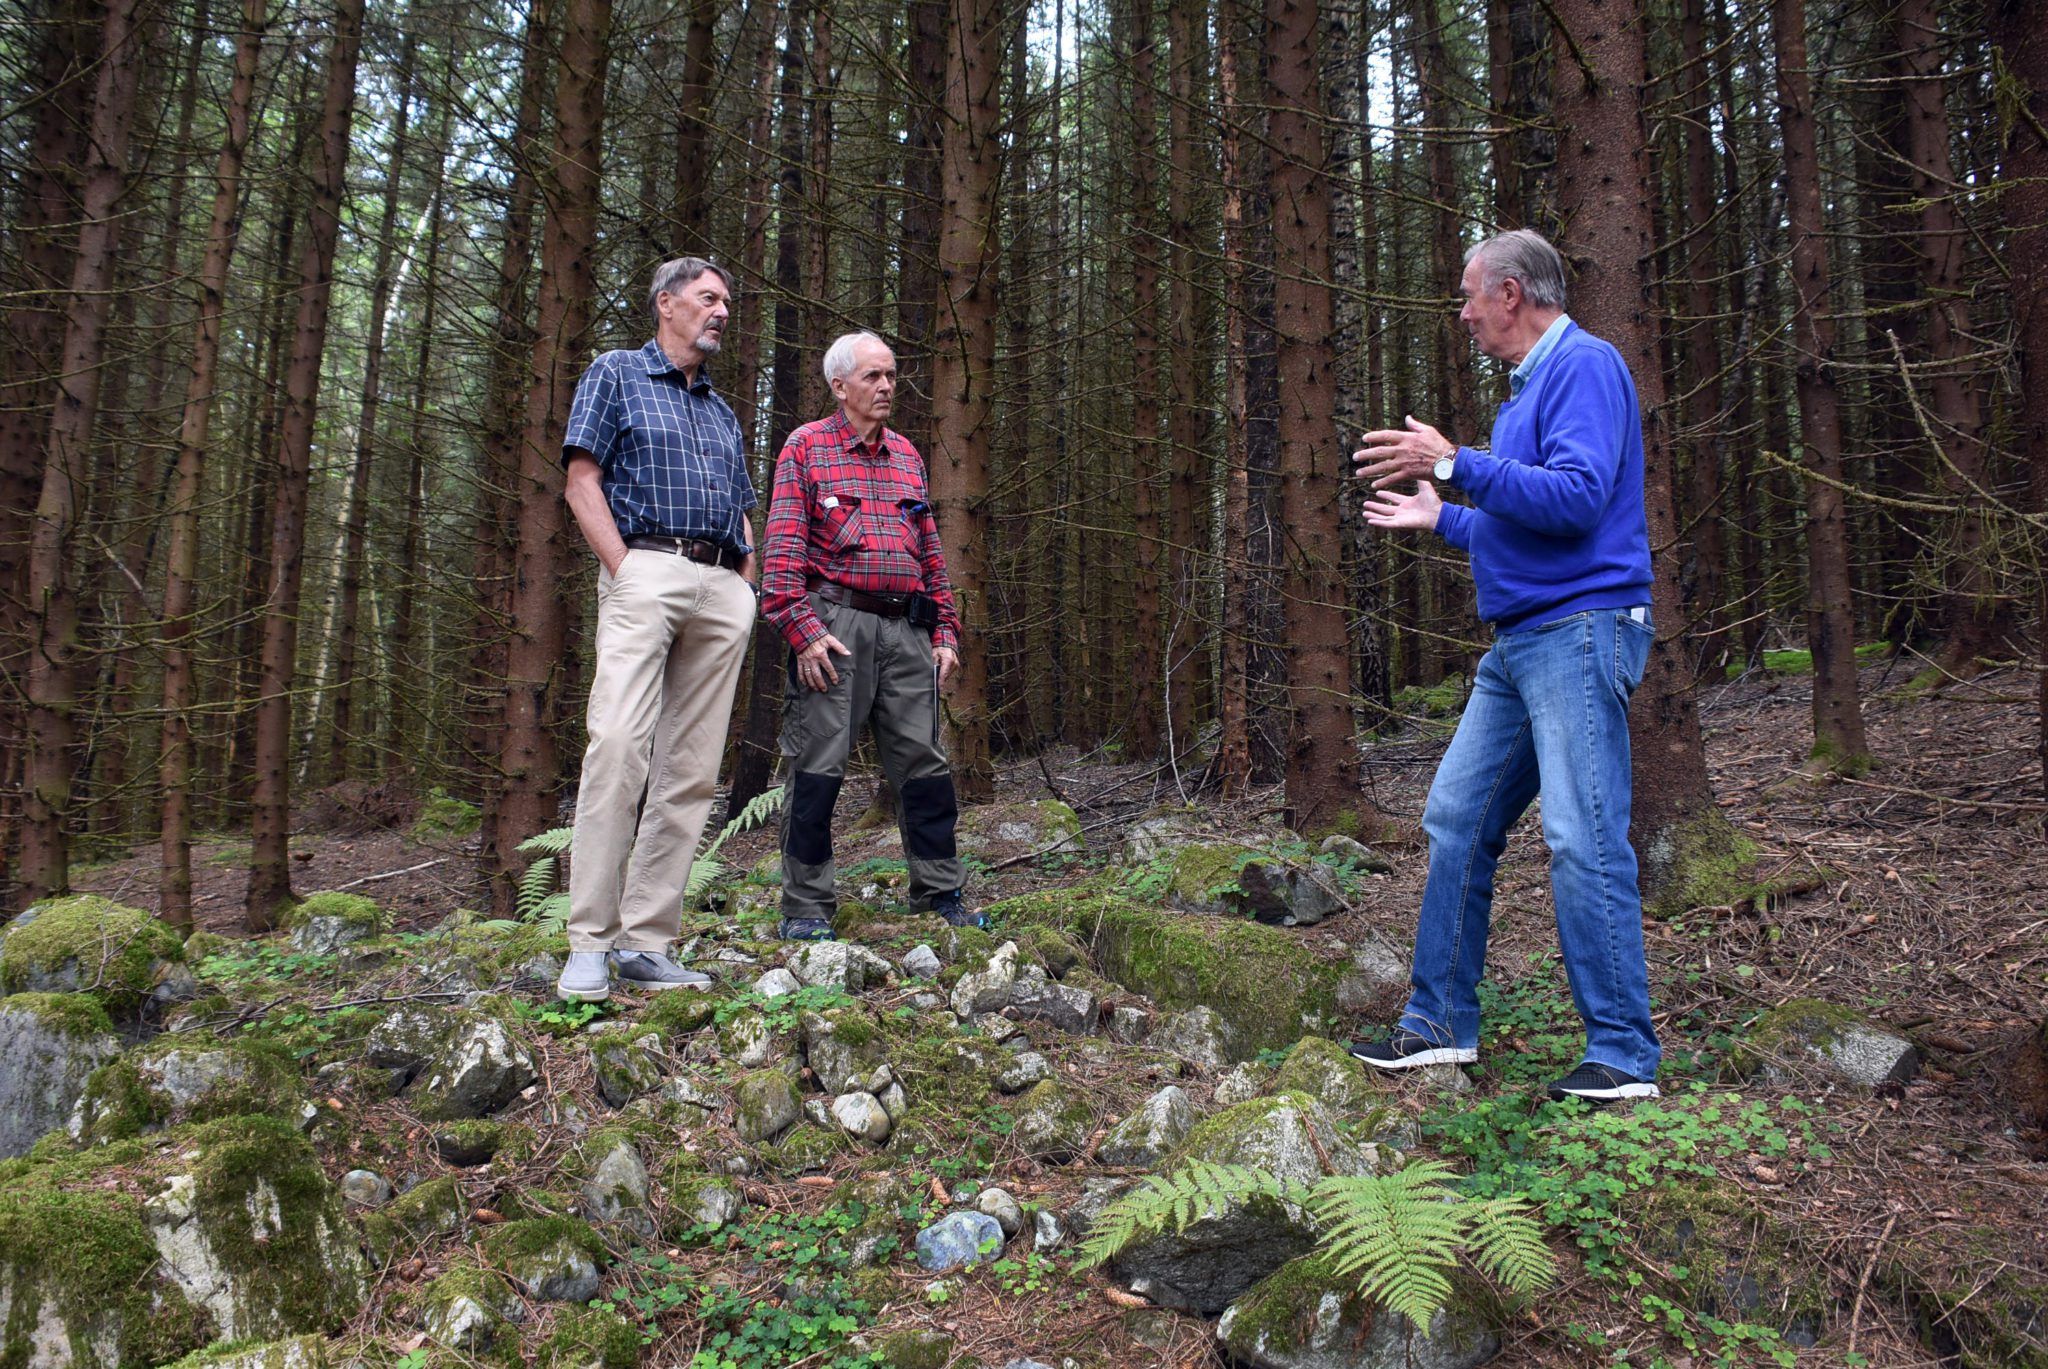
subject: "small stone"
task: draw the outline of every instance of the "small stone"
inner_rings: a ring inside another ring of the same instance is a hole
[[[812,942],[798,952],[789,963],[790,971],[805,985],[831,987],[854,993],[884,984],[893,968],[881,957],[854,942]]]
[[[1034,1234],[1033,1249],[1040,1254],[1055,1250],[1064,1242],[1066,1234],[1057,1216],[1049,1210],[1039,1208],[1032,1217]]]
[[[1394,867],[1386,857],[1367,845],[1343,834],[1332,834],[1322,840],[1318,847],[1319,853],[1349,862],[1354,869],[1374,874],[1391,874]]]
[[[743,1010],[732,1017],[717,1030],[720,1052],[742,1069],[758,1069],[771,1061],[775,1055],[773,1038],[765,1016],[757,1011]]]
[[[658,1086],[663,1074],[663,1037],[657,1029],[637,1032],[610,1031],[594,1039],[591,1046],[594,1072],[601,1097],[614,1108],[622,1108],[635,1097]]]
[[[423,1073],[417,1108],[423,1116],[452,1119],[484,1117],[506,1107],[540,1077],[531,1053],[506,1024],[491,1016],[470,1016],[452,1030]]]
[[[900,1122],[908,1108],[908,1096],[903,1086],[897,1083],[892,1083],[878,1096],[892,1123]]]
[[[917,1233],[915,1240],[916,1258],[920,1267],[930,1272],[942,1273],[959,1267],[993,1259],[1003,1245],[1003,1231],[997,1220],[981,1212],[956,1211]]]
[[[796,1089],[788,1076],[778,1071],[761,1071],[743,1078],[736,1087],[734,1097],[735,1129],[741,1140],[751,1143],[770,1141],[796,1123],[801,1115]]]
[[[975,1200],[976,1210],[995,1219],[1001,1228],[1006,1238],[1017,1234],[1024,1226],[1024,1213],[1016,1199],[1001,1187],[992,1187],[982,1191]]]
[[[647,1238],[655,1236],[656,1226],[648,1210],[649,1177],[636,1148],[621,1140],[603,1155],[582,1187],[585,1215],[593,1221],[618,1223]]]
[[[1234,1106],[1258,1096],[1265,1091],[1266,1082],[1273,1072],[1270,1068],[1255,1061],[1246,1061],[1233,1068],[1218,1082],[1215,1091],[1215,1102],[1222,1107]]]
[[[1112,1178],[1091,1178],[1083,1181],[1081,1196],[1062,1214],[1061,1223],[1068,1233],[1075,1236],[1087,1236],[1094,1222],[1111,1203],[1135,1186],[1135,1180]]]
[[[902,964],[906,972],[919,978],[929,979],[937,977],[942,967],[941,963],[937,955],[929,945],[921,944],[908,953],[904,958]]]
[[[754,991],[763,999],[770,999],[796,992],[801,986],[797,977],[786,968],[776,967],[763,974],[754,983]]]
[[[1111,1130],[1097,1148],[1096,1159],[1100,1164],[1129,1167],[1156,1168],[1187,1135],[1195,1120],[1194,1109],[1186,1093],[1177,1086],[1169,1085],[1156,1092],[1137,1110]]]
[[[1021,978],[1012,988],[1008,1012],[1020,1018],[1045,1021],[1065,1032],[1084,1035],[1094,1029],[1098,1008],[1097,996],[1085,989],[1054,981],[1040,980],[1027,985]]]
[[[381,1206],[393,1197],[393,1186],[387,1178],[370,1170],[355,1169],[346,1173],[340,1181],[339,1188],[344,1201],[355,1206],[372,1208]]]
[[[1181,1057],[1205,1069],[1220,1070],[1231,1061],[1229,1026],[1214,1009],[1204,1005],[1165,1016],[1155,1027],[1150,1044],[1155,1048]]]
[[[1052,1369],[1054,1367],[1033,1359],[1018,1358],[1007,1362],[1001,1369]]]
[[[1145,1009],[1132,1004],[1119,1004],[1112,1009],[1108,1026],[1108,1036],[1119,1044],[1134,1045],[1142,1043],[1150,1033],[1153,1015]]]
[[[922,1011],[929,1011],[943,1007],[946,1003],[946,999],[939,994],[928,992],[921,992],[911,996],[910,1005]]]
[[[1005,1044],[1025,1034],[1020,1024],[1013,1019],[1000,1014],[988,1014],[976,1020],[975,1025],[989,1041]]]
[[[1014,1062],[998,1076],[997,1085],[1002,1092],[1009,1094],[1018,1093],[1051,1076],[1051,1067],[1046,1057],[1036,1051],[1027,1051],[1017,1056]]]
[[[806,1097],[803,1102],[804,1118],[815,1125],[829,1128],[837,1125],[836,1119],[833,1113],[831,1100],[821,1097]]]
[[[1258,921],[1283,926],[1314,926],[1346,908],[1343,896],[1329,872],[1320,863],[1301,866],[1275,860],[1254,860],[1243,865],[1237,876],[1241,907]]]
[[[1048,1079],[1037,1084],[1022,1097],[1012,1138],[1022,1152],[1050,1163],[1063,1164],[1077,1160],[1086,1152],[1095,1124],[1095,1108],[1087,1097],[1071,1092],[1055,1080]]]
[[[1446,1063],[1416,1068],[1412,1076],[1426,1087],[1439,1092],[1466,1093],[1473,1090],[1475,1085],[1462,1067],[1455,1064]]]
[[[503,1140],[503,1124],[478,1121],[469,1121],[439,1127],[433,1134],[436,1152],[444,1162],[462,1169],[487,1163],[495,1156]]]
[[[1011,990],[1017,977],[1017,947],[1013,941],[1006,941],[993,952],[982,966],[963,975],[954,987],[950,1000],[954,1012],[962,1018],[970,1018],[979,1014],[1000,1012],[1009,1002]]]
[[[879,1099],[864,1091],[843,1094],[834,1100],[830,1111],[844,1130],[857,1138],[877,1144],[887,1139],[892,1129],[891,1118]]]
[[[1341,1014],[1371,1021],[1389,1021],[1398,1013],[1410,989],[1411,968],[1407,955],[1376,934],[1367,931],[1352,948],[1349,965],[1339,979],[1335,991],[1336,1007]]]

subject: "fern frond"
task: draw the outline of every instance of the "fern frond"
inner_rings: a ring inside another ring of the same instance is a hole
[[[543,855],[534,861],[521,875],[515,897],[516,910],[522,918],[531,919],[535,908],[556,888],[558,861],[553,855]]]
[[[693,904],[702,899],[709,889],[728,873],[727,867],[708,852],[693,861],[683,889],[683,901],[687,904]]]
[[[1112,1203],[1096,1220],[1078,1255],[1077,1269],[1090,1268],[1112,1258],[1142,1235],[1165,1231],[1181,1231],[1202,1220],[1219,1215],[1235,1203],[1262,1195],[1280,1198],[1286,1196],[1279,1181],[1268,1172],[1254,1168],[1195,1161],[1169,1175],[1150,1175],[1141,1185]]]
[[[573,840],[573,826],[562,826],[530,837],[516,848],[520,853],[535,855],[559,855],[569,850]]]
[[[1469,1256],[1480,1269],[1514,1293],[1527,1294],[1547,1289],[1557,1281],[1556,1259],[1543,1240],[1543,1230],[1524,1202],[1509,1197],[1464,1203],[1469,1226],[1466,1244]]]
[[[1356,1276],[1360,1293],[1427,1329],[1434,1314],[1451,1295],[1448,1272],[1455,1264],[1465,1230],[1458,1205],[1442,1182],[1452,1173],[1440,1164],[1422,1163],[1386,1176],[1330,1177],[1314,1186],[1310,1208],[1324,1226],[1323,1244],[1338,1275]]]
[[[565,892],[549,894],[537,907],[529,920],[548,933],[560,932],[566,927],[570,909],[569,895]]]

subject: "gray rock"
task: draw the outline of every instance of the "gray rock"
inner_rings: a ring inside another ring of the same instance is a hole
[[[775,1048],[772,1034],[765,1015],[750,1009],[737,1012],[716,1030],[720,1053],[741,1069],[758,1069],[775,1058]]]
[[[1020,1092],[1051,1076],[1051,1066],[1044,1055],[1034,1051],[1028,1051],[1018,1054],[1014,1061],[1000,1073],[997,1079],[997,1086],[1002,1092],[1012,1094]]]
[[[1354,869],[1373,874],[1390,874],[1394,867],[1390,860],[1374,849],[1350,837],[1339,834],[1332,834],[1322,840],[1318,847],[1319,853],[1347,861]]]
[[[1001,1369],[1053,1369],[1053,1366],[1048,1365],[1034,1359],[1017,1358],[1007,1362]]]
[[[916,1260],[923,1270],[937,1273],[993,1259],[1002,1248],[1004,1237],[1001,1226],[996,1219],[980,1212],[956,1211],[918,1232],[915,1238]]]
[[[1228,1023],[1213,1009],[1205,1005],[1165,1015],[1155,1026],[1149,1043],[1153,1048],[1179,1056],[1207,1070],[1220,1070],[1232,1060]]]
[[[430,1286],[421,1325],[429,1338],[446,1348],[470,1354],[484,1353],[494,1345],[503,1327],[512,1320],[508,1311],[523,1311],[513,1298],[498,1299],[464,1290],[438,1293]]]
[[[46,1133],[64,1127],[94,1071],[120,1054],[121,1043],[98,1004],[85,996],[26,994],[0,999],[0,1079],[0,1160],[23,1155]]]
[[[1110,1039],[1122,1044],[1135,1045],[1144,1042],[1150,1034],[1153,1017],[1152,1013],[1145,1008],[1135,1004],[1119,1003],[1112,1009],[1107,1029]]]
[[[1066,1210],[1061,1219],[1066,1230],[1075,1237],[1085,1237],[1092,1228],[1094,1222],[1107,1207],[1136,1185],[1136,1180],[1112,1178],[1091,1178],[1083,1181],[1081,1195]]]
[[[501,1020],[486,1016],[473,1016],[457,1022],[427,1066],[418,1090],[417,1110],[424,1116],[437,1119],[485,1117],[507,1106],[540,1077],[533,1059],[526,1047]]]
[[[1393,1020],[1405,1001],[1410,988],[1411,965],[1407,954],[1376,934],[1368,931],[1352,947],[1350,960],[1335,989],[1335,1002],[1340,1013],[1376,1022]]]
[[[167,1033],[109,1063],[89,1079],[66,1126],[74,1141],[101,1142],[187,1122],[262,1113],[309,1121],[299,1070],[290,1058],[245,1039],[220,1040],[207,1032]]]
[[[1058,1217],[1049,1210],[1039,1209],[1032,1216],[1034,1238],[1033,1247],[1036,1252],[1045,1253],[1055,1250],[1064,1243],[1066,1232]]]
[[[754,983],[754,991],[762,997],[771,999],[795,992],[802,986],[797,977],[786,968],[776,967],[761,975]]]
[[[585,1214],[592,1221],[620,1224],[646,1238],[652,1239],[658,1230],[649,1210],[649,1176],[636,1148],[625,1141],[619,1141],[602,1155],[581,1188]]]
[[[821,1097],[806,1097],[802,1104],[804,1118],[815,1125],[827,1128],[836,1128],[838,1124],[833,1112],[833,1100]]]
[[[797,1122],[801,1114],[796,1088],[788,1076],[778,1071],[761,1071],[743,1078],[736,1087],[734,1095],[735,1129],[741,1141],[756,1143],[770,1141]]]
[[[908,1095],[901,1083],[891,1083],[877,1095],[892,1123],[900,1122],[908,1108]]]
[[[1232,1068],[1217,1084],[1214,1097],[1218,1106],[1229,1107],[1248,1101],[1264,1092],[1268,1081],[1274,1072],[1271,1068],[1256,1061],[1245,1061]]]
[[[950,999],[953,1011],[962,1018],[970,1018],[979,1014],[1000,1012],[1009,1002],[1011,991],[1017,977],[1017,948],[1014,942],[1006,941],[992,953],[982,966],[963,975],[953,988]]]
[[[878,1144],[887,1139],[893,1127],[892,1119],[880,1100],[864,1090],[839,1095],[830,1106],[832,1115],[842,1129],[859,1139]]]
[[[436,1007],[401,1007],[388,1014],[370,1030],[364,1041],[365,1060],[373,1066],[400,1072],[408,1080],[422,1070],[438,1051],[452,1026],[453,1015],[449,1010]]]
[[[1155,1093],[1137,1110],[1112,1129],[1096,1149],[1097,1163],[1115,1166],[1154,1168],[1185,1139],[1195,1120],[1194,1109],[1185,1092],[1176,1086],[1168,1085]]]
[[[723,1106],[725,1100],[715,1089],[689,1076],[679,1076],[668,1080],[661,1087],[659,1096],[662,1101],[686,1109],[699,1121],[706,1120]]]
[[[1011,1140],[1026,1154],[1051,1163],[1066,1163],[1079,1159],[1086,1153],[1095,1122],[1095,1108],[1087,1098],[1071,1092],[1056,1080],[1049,1079],[1039,1083],[1023,1096]]]
[[[864,1010],[853,1006],[822,1014],[805,1012],[800,1019],[800,1033],[805,1059],[824,1091],[835,1095],[864,1084],[876,1068],[885,1064],[881,1058],[883,1039]]]
[[[973,1024],[989,1041],[1005,1045],[1012,1049],[1023,1049],[1028,1042],[1022,1026],[1014,1019],[998,1014],[988,1014],[973,1020]]]
[[[332,955],[349,945],[374,938],[379,932],[374,922],[367,924],[339,915],[316,915],[295,920],[291,935],[292,945],[301,953],[313,955]]]
[[[1826,1081],[1867,1092],[1897,1091],[1918,1074],[1920,1053],[1910,1040],[1855,1011],[1816,999],[1795,999],[1763,1015],[1750,1025],[1740,1046],[1731,1056],[1731,1073],[1779,1086],[1789,1086],[1804,1080]]]
[[[1319,864],[1297,865],[1275,860],[1255,860],[1247,863],[1237,875],[1242,910],[1259,921],[1286,926],[1314,926],[1347,907],[1331,873]]]
[[[908,953],[904,958],[902,964],[906,972],[917,977],[926,979],[935,978],[940,972],[942,965],[937,955],[930,946],[921,944]]]
[[[1126,831],[1123,848],[1125,862],[1134,865],[1146,864],[1190,842],[1203,840],[1206,835],[1199,820],[1190,814],[1169,814],[1137,822]]]
[[[1323,1257],[1311,1256],[1288,1263],[1226,1309],[1217,1327],[1217,1340],[1234,1363],[1253,1369],[1474,1369],[1499,1355],[1500,1340],[1474,1307],[1458,1298],[1435,1314],[1426,1335],[1415,1335],[1412,1322],[1356,1296],[1356,1280],[1334,1276]]]
[[[372,1208],[381,1206],[393,1197],[393,1186],[387,1178],[370,1170],[353,1168],[340,1179],[339,1190],[344,1201],[352,1205]]]
[[[531,1298],[542,1302],[586,1303],[597,1294],[602,1272],[597,1261],[585,1246],[565,1232],[539,1248],[507,1256],[501,1271],[524,1288]]]
[[[1336,1113],[1357,1114],[1377,1105],[1384,1097],[1383,1085],[1373,1072],[1341,1045],[1320,1036],[1305,1036],[1296,1043],[1269,1086],[1273,1093],[1300,1092],[1315,1098]]]
[[[1041,971],[1028,982],[1022,975],[1012,987],[1007,1014],[1023,1019],[1045,1021],[1063,1031],[1076,1034],[1093,1032],[1098,1010],[1098,1001],[1095,994],[1085,989],[1046,979]]]
[[[664,1074],[664,1042],[659,1030],[649,1028],[638,1031],[613,1031],[592,1039],[591,1049],[595,1076],[601,1096],[614,1108],[623,1107],[634,1098],[657,1087]]]
[[[975,1201],[976,1210],[995,1219],[1001,1228],[1005,1238],[1016,1235],[1024,1226],[1024,1214],[1021,1206],[1011,1194],[999,1187],[991,1187],[978,1194]]]
[[[892,968],[886,960],[856,943],[834,941],[809,943],[790,960],[789,968],[804,985],[833,987],[854,993],[885,984]]]

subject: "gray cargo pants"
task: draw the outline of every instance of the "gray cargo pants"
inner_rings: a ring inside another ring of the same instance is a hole
[[[782,820],[783,917],[830,919],[836,908],[831,820],[851,749],[862,725],[871,723],[884,771],[899,796],[899,824],[908,867],[911,907],[927,911],[934,896],[964,886],[964,869],[954,846],[957,802],[949,764],[940,742],[938,694],[930,633],[908,623],[826,601],[813,594],[809,601],[814,612],[851,655],[830,657],[839,680],[821,693],[798,682],[791,652],[781,744],[788,793]]]

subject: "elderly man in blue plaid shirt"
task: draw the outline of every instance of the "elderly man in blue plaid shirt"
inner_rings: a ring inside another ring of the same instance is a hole
[[[756,613],[752,529],[746,513],[757,504],[736,419],[705,371],[730,315],[732,280],[722,267],[688,256],[659,266],[648,293],[656,337],[639,350],[599,355],[579,384],[564,439],[567,502],[599,563],[596,655],[571,859],[569,959],[557,985],[564,1000],[595,1001],[608,997],[614,969],[623,986],[645,989],[704,988],[709,977],[677,966],[669,951],[679,930],[682,889],[711,806],[736,684]]]

